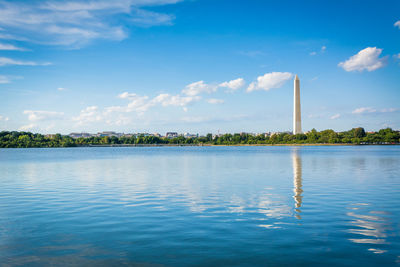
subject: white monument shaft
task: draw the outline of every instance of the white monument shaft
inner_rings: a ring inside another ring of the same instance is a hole
[[[297,75],[295,76],[294,85],[294,101],[293,120],[293,134],[295,134],[302,133],[301,122],[301,114],[300,95],[300,81]]]

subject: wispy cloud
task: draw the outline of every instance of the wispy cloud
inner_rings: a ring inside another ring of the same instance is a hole
[[[262,76],[258,76],[257,81],[251,83],[247,89],[247,92],[251,92],[257,90],[263,90],[267,91],[274,88],[279,88],[286,82],[293,77],[293,74],[288,72],[270,72],[272,73],[267,73]]]
[[[0,75],[0,84],[4,84],[11,83],[11,80],[8,76]]]
[[[20,47],[15,46],[11,44],[0,43],[0,50],[16,51],[26,51],[28,50]]]
[[[37,126],[37,125],[32,123],[30,124],[24,125],[20,127],[19,128],[20,131],[27,131],[31,130]]]
[[[66,88],[62,87],[58,87],[57,90],[59,91],[63,91],[68,90]]]
[[[359,108],[358,108],[352,111],[352,114],[360,114],[369,113],[373,113],[377,112],[377,110],[373,108],[369,107],[361,107]]]
[[[212,99],[208,99],[207,102],[210,104],[220,104],[224,103],[224,100],[223,99],[219,99],[211,98]]]
[[[352,114],[358,114],[375,113],[389,113],[396,112],[400,109],[396,108],[384,108],[379,110],[371,107],[360,107],[362,108],[358,108],[352,111]]]
[[[41,2],[8,1],[2,0],[0,3],[0,26],[4,29],[0,34],[0,38],[5,39],[12,39],[27,40],[32,42],[49,44],[54,45],[64,45],[74,48],[78,48],[96,39],[120,40],[124,39],[129,35],[124,25],[129,24],[143,26],[168,25],[172,24],[174,15],[145,10],[144,8],[156,5],[174,4],[180,1],[174,0],[118,0],[110,1],[106,0],[92,1],[39,1]]]
[[[29,66],[45,66],[53,64],[49,62],[40,63],[31,61],[27,61],[12,59],[13,58],[0,57],[0,66],[12,65]]]
[[[261,51],[257,50],[253,50],[251,51],[241,51],[237,52],[238,54],[243,55],[249,57],[256,57],[265,55],[265,53]]]
[[[319,53],[324,53],[325,52],[327,47],[326,46],[322,46],[320,49],[320,52],[314,51],[310,52],[310,56],[314,56],[318,54]]]
[[[333,115],[329,118],[333,120],[340,118],[342,116],[339,114],[334,114],[336,115]]]
[[[385,113],[389,113],[398,111],[398,109],[396,108],[387,108],[380,110],[380,112]]]
[[[0,115],[0,121],[8,121],[9,119],[10,118]]]
[[[61,119],[63,118],[64,114],[63,112],[47,111],[39,111],[29,110],[25,110],[24,109],[23,114],[28,115],[28,120],[34,122],[50,120]]]
[[[352,71],[364,71],[362,70],[372,71],[376,70],[385,66],[387,57],[379,58],[383,50],[375,47],[367,47],[345,61],[338,64],[338,66],[349,72]]]

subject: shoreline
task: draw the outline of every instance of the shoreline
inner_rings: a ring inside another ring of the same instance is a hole
[[[223,144],[219,145],[211,144],[120,144],[100,145],[78,146],[79,147],[204,147],[223,147],[246,146],[383,146],[396,145],[400,145],[400,144],[353,144],[343,143],[331,144],[328,143],[324,144],[235,144],[229,145]]]
[[[60,146],[56,147],[25,147],[15,148],[17,147],[11,148],[0,148],[1,149],[15,149],[38,148],[83,148],[116,147],[247,147],[263,147],[278,146],[282,147],[287,146],[342,146],[395,146],[400,145],[400,143],[390,144],[351,144],[343,143],[331,144],[325,143],[327,144],[239,144],[227,145],[221,144],[223,145],[205,144],[118,144],[96,145],[88,145],[65,147]]]

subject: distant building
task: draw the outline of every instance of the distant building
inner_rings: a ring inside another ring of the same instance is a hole
[[[81,133],[70,133],[69,136],[73,138],[88,138],[93,136],[92,134],[83,132]]]
[[[183,136],[186,138],[196,138],[200,135],[196,134],[184,133]]]
[[[178,133],[176,132],[167,132],[166,135],[167,138],[173,138],[178,137]]]
[[[104,137],[106,136],[111,137],[115,136],[116,137],[120,137],[124,134],[122,133],[117,133],[113,131],[105,131],[97,133],[97,136],[100,137]]]

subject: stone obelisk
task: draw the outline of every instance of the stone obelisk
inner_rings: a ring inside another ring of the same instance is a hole
[[[301,114],[300,95],[300,81],[297,75],[296,74],[294,81],[294,101],[293,120],[293,134],[297,134],[302,132],[301,123]]]

